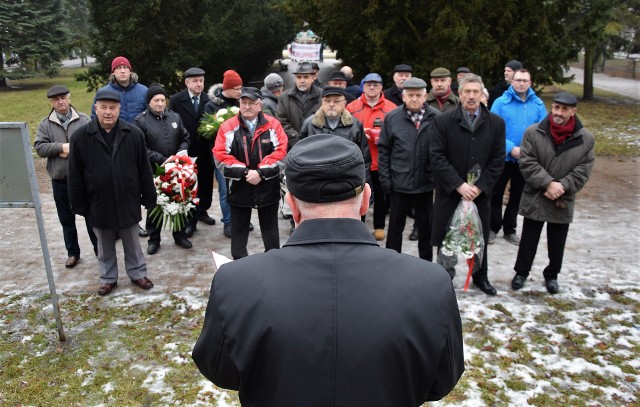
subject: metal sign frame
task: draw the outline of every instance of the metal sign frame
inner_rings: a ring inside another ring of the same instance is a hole
[[[60,341],[64,342],[66,339],[61,319],[57,295],[52,270],[42,213],[42,209],[31,148],[28,126],[26,122],[0,122],[0,138],[8,137],[4,140],[0,140],[0,144],[9,143],[15,143],[19,142],[18,137],[11,137],[11,134],[6,135],[1,131],[4,129],[20,129],[20,133],[27,173],[30,185],[31,193],[31,200],[26,196],[24,200],[6,201],[0,200],[0,208],[34,208],[36,216],[44,262],[52,301],[53,309]],[[9,176],[14,176],[17,174],[3,174],[4,168],[0,164],[0,185]]]

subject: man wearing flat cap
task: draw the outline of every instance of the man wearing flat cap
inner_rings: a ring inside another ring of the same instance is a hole
[[[514,268],[516,274],[512,281],[512,288],[517,291],[523,287],[532,267],[542,229],[546,221],[548,255],[549,263],[544,269],[543,274],[547,291],[552,295],[559,291],[557,277],[561,270],[564,251],[569,225],[573,220],[573,215],[576,195],[584,186],[590,177],[595,159],[595,141],[593,136],[582,124],[577,115],[577,97],[567,92],[559,92],[554,96],[551,113],[542,121],[529,127],[524,134],[520,149],[520,170],[525,181],[519,212],[524,218],[521,240]]]
[[[333,71],[330,75],[329,79],[327,82],[327,86],[337,87],[340,88],[345,89],[345,93],[346,103],[349,104],[357,98],[347,91],[347,79],[345,74],[341,71]]]
[[[432,87],[427,96],[427,104],[432,107],[442,112],[456,109],[459,103],[459,99],[453,92],[451,86],[451,74],[449,70],[443,67],[439,67],[430,72],[430,82]]]
[[[388,204],[386,195],[382,189],[380,184],[378,170],[378,143],[382,124],[387,114],[397,107],[394,103],[386,99],[382,91],[383,87],[383,82],[381,76],[376,73],[368,73],[363,79],[363,87],[364,91],[358,99],[347,105],[346,109],[355,117],[362,122],[367,139],[368,144],[371,157],[370,176],[374,207],[373,208],[373,215],[374,237],[380,241],[384,239],[385,235],[385,230],[386,216],[388,212]]]
[[[453,92],[455,96],[459,96],[458,89],[459,91],[459,82],[465,74],[471,73],[471,70],[467,67],[458,67],[456,71],[456,81],[454,81],[451,85],[452,92]]]
[[[69,89],[63,85],[56,85],[47,90],[47,97],[52,107],[49,115],[42,120],[38,126],[34,143],[35,152],[41,157],[47,158],[46,168],[51,178],[53,194],[59,220],[63,230],[63,234],[67,256],[65,267],[74,268],[80,259],[80,249],[75,221],[75,216],[71,210],[67,185],[69,145],[70,136],[79,128],[89,122],[87,115],[76,111],[71,104]],[[86,227],[95,253],[97,256],[97,239],[95,235],[89,218],[85,218]]]
[[[413,206],[418,239],[419,258],[431,261],[433,256],[430,240],[434,182],[429,159],[429,140],[428,131],[433,121],[440,112],[426,104],[427,84],[423,79],[413,77],[405,81],[402,93],[405,102],[389,113],[383,122],[378,145],[379,155],[378,169],[381,187],[390,196],[390,216],[386,247],[402,252],[402,236],[409,211]]]
[[[289,201],[297,227],[283,248],[223,265],[213,279],[203,327],[191,356],[202,374],[218,386],[238,390],[242,405],[289,406],[367,405],[392,406],[415,406],[444,397],[453,389],[464,370],[461,323],[454,291],[448,275],[440,266],[381,248],[359,218],[369,209],[370,186],[365,182],[365,164],[360,150],[353,142],[331,135],[320,134],[301,140],[285,158]]]
[[[144,134],[149,159],[152,169],[162,165],[169,157],[181,151],[187,152],[190,141],[190,136],[183,124],[179,114],[167,109],[167,93],[159,84],[152,84],[147,93],[148,108],[137,116],[134,123]],[[149,235],[147,254],[152,255],[157,253],[160,247],[162,223],[162,218],[158,224],[153,219],[147,212],[146,229]],[[189,250],[193,245],[186,237],[184,228],[172,231],[175,244]]]
[[[115,244],[118,239],[122,240],[127,275],[135,285],[146,290],[154,286],[148,278],[145,258],[138,237],[138,224],[141,220],[140,205],[151,211],[156,205],[156,194],[144,136],[139,128],[119,118],[121,94],[108,88],[96,92],[95,118],[74,132],[70,140],[68,189],[71,206],[74,213],[90,218],[97,238],[100,278],[99,295],[107,295],[117,286],[118,268]]]
[[[228,192],[228,201],[231,211],[231,253],[234,260],[248,256],[247,246],[252,208],[257,208],[261,234],[266,251],[280,247],[278,224],[278,213],[280,197],[280,182],[279,177],[283,166],[282,161],[287,152],[287,137],[277,119],[262,112],[262,94],[257,88],[243,87],[240,97],[240,114],[225,121],[218,130],[213,151],[216,166],[227,180]]]
[[[300,139],[319,134],[332,134],[349,140],[356,144],[360,149],[365,160],[366,171],[368,176],[371,160],[369,148],[363,128],[362,123],[353,117],[349,111],[345,109],[346,103],[345,97],[346,93],[345,89],[338,87],[328,86],[322,89],[322,102],[321,106],[315,114],[307,118],[303,124],[300,133]]]
[[[321,104],[322,89],[313,84],[313,68],[310,62],[303,62],[299,64],[294,73],[295,77],[295,86],[287,90],[281,95],[276,115],[288,137],[289,149],[299,140],[301,127],[305,119],[315,113]]]
[[[398,106],[400,106],[403,102],[402,92],[403,88],[403,82],[412,77],[412,67],[407,64],[399,64],[394,67],[394,71],[393,78],[394,83],[391,87],[384,90],[383,92],[387,100],[389,100]]]
[[[281,76],[276,73],[269,73],[264,79],[264,86],[260,89],[262,93],[263,97],[262,101],[263,105],[263,112],[271,116],[275,117],[280,96],[284,90],[284,81]]]

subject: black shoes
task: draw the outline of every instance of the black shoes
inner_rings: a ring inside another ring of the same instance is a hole
[[[180,237],[181,238],[174,239],[176,245],[185,249],[189,249],[192,248],[192,243],[188,240],[186,238]]]
[[[513,290],[520,290],[524,285],[527,278],[528,277],[518,274],[516,274],[512,281],[511,286]]]
[[[150,242],[148,245],[147,253],[150,255],[153,255],[157,253],[160,247],[160,244],[157,242]]]
[[[148,232],[143,227],[139,225],[139,236],[142,237],[148,237]]]
[[[188,225],[185,229],[185,236],[188,238],[192,237],[195,232],[197,229],[196,225]]]
[[[555,278],[550,280],[545,280],[545,284],[547,291],[551,294],[555,294],[559,292],[559,287],[558,282]]]
[[[198,220],[208,225],[215,225],[216,221],[207,214],[207,212],[204,212],[199,215]]]
[[[231,233],[231,225],[229,224],[224,224],[223,230],[224,236],[228,237],[226,238],[231,238],[232,234]]]
[[[486,294],[490,296],[494,296],[497,294],[497,290],[486,280],[478,282],[476,282],[474,280],[473,284],[482,291]]]

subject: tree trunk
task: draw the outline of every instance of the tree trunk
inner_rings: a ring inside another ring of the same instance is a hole
[[[6,77],[3,75],[1,76],[0,77],[0,88],[8,88],[8,85]],[[4,56],[1,46],[0,49],[0,70],[4,71]]]
[[[591,45],[587,45],[585,48],[584,63],[584,72],[583,95],[583,100],[593,100],[593,57],[595,53],[595,46]]]

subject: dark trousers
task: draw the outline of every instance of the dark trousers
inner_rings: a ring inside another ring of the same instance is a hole
[[[518,163],[507,161],[500,178],[493,188],[491,200],[491,212],[490,229],[497,234],[502,227],[505,235],[516,233],[517,217],[521,198],[525,182],[520,171]],[[506,186],[510,181],[509,198],[503,217],[502,208],[503,197]]]
[[[59,220],[62,226],[63,232],[63,236],[68,256],[74,256],[80,259],[80,247],[79,247],[77,230],[75,222],[75,216],[71,210],[68,193],[67,180],[57,180],[53,179],[52,184],[53,194]],[[89,217],[85,217],[85,223],[89,237],[94,248],[94,252],[97,256],[97,238],[93,230]]]
[[[373,223],[374,229],[385,229],[386,216],[389,211],[389,206],[386,195],[382,189],[379,179],[378,170],[374,171],[370,171],[373,194]]]
[[[433,211],[433,191],[417,194],[407,194],[394,191],[391,195],[390,204],[390,214],[388,232],[387,236],[386,247],[401,253],[402,243],[402,236],[404,229],[407,215],[411,207],[415,206],[415,222],[418,232],[418,243],[419,257],[426,260],[431,261],[433,256],[430,240],[432,215]]]
[[[247,245],[249,233],[249,225],[252,211],[252,207],[241,207],[230,205],[231,213],[231,252],[233,259],[236,259],[248,256]],[[278,221],[278,216],[279,202],[274,203],[257,209],[258,213],[261,234],[266,253],[266,251],[280,247]]]
[[[524,218],[522,234],[516,261],[514,268],[517,274],[527,277],[532,267],[543,226],[545,222]],[[545,280],[557,279],[557,276],[561,270],[565,245],[569,227],[569,224],[565,224],[547,223],[547,246],[549,262],[543,273]]]
[[[199,215],[205,212],[211,207],[212,200],[214,173],[214,167],[212,153],[212,146],[209,141],[198,136],[195,141],[193,140],[189,150],[196,154],[197,158],[198,174],[198,187],[197,196],[200,202],[192,212],[192,216],[189,217],[189,224],[193,226],[197,225]]]
[[[149,235],[148,243],[160,243],[161,239],[161,231],[163,224],[161,217],[160,222],[156,226],[156,222],[152,220],[150,215],[151,211],[147,211],[146,223],[145,227]],[[185,226],[180,230],[176,231],[172,231],[172,234],[175,241],[181,238],[186,238],[184,230],[186,226]]]

